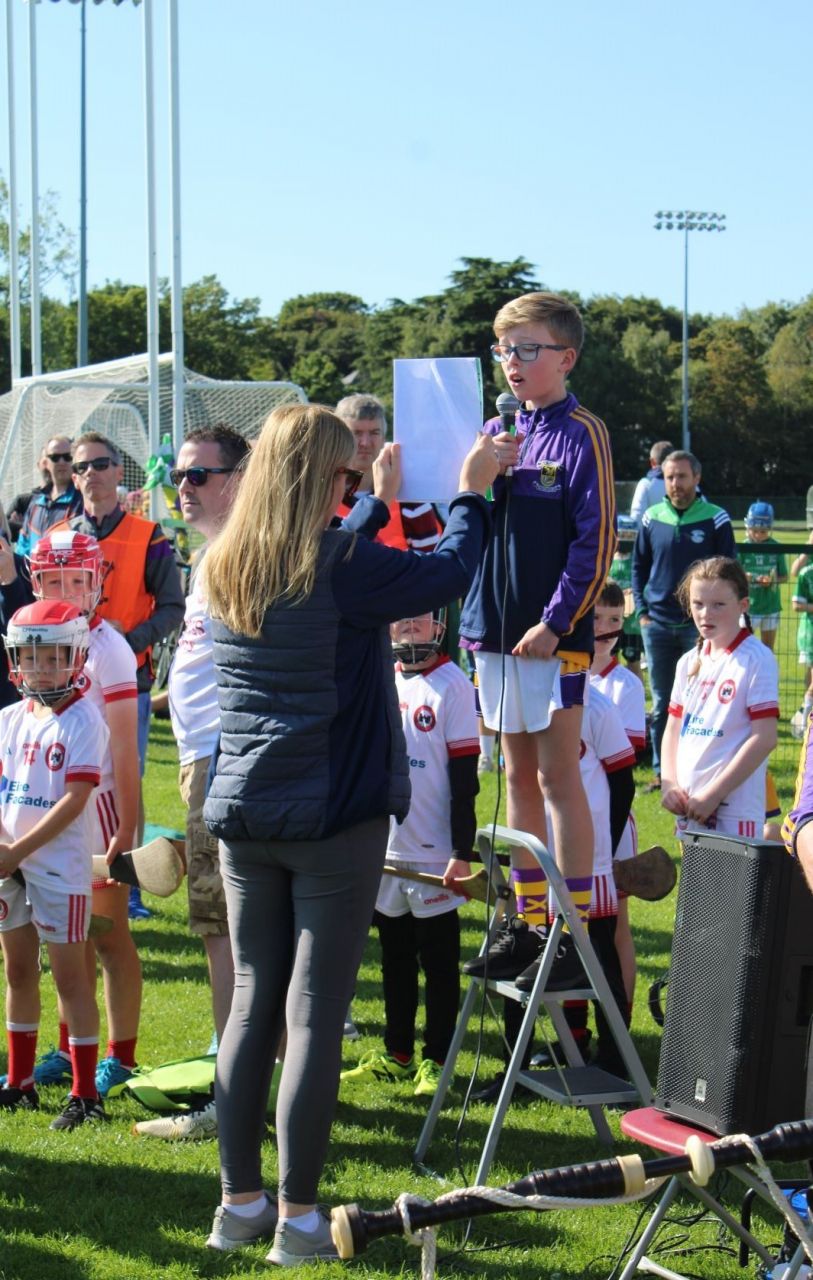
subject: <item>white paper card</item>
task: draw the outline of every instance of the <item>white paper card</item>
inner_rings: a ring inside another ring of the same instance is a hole
[[[394,364],[394,440],[402,445],[403,482],[398,496],[400,501],[447,503],[457,493],[460,467],[483,424],[481,364],[477,357],[451,358],[395,359]]]

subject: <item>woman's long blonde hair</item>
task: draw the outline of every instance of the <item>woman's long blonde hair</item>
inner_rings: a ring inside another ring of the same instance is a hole
[[[210,615],[223,620],[232,632],[257,637],[267,610],[277,599],[302,599],[313,590],[322,533],[330,513],[328,509],[337,468],[348,465],[356,448],[354,438],[346,424],[327,408],[317,405],[295,405],[278,408],[269,415],[248,459],[244,475],[227,522],[208,551],[203,566]]]

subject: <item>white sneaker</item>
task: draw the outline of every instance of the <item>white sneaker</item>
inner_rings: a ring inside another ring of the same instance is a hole
[[[493,760],[481,753],[478,762],[477,770],[478,774],[484,774],[494,772],[494,767]]]
[[[185,1113],[178,1113],[136,1123],[132,1129],[133,1134],[167,1140],[197,1140],[217,1137],[217,1120],[214,1099],[203,1108]]]

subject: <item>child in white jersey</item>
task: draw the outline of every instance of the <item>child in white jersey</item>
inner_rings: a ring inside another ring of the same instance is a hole
[[[79,686],[88,701],[95,705],[109,728],[109,746],[103,761],[101,781],[91,809],[95,818],[92,853],[112,857],[135,846],[138,820],[139,776],[133,762],[138,759],[136,657],[122,634],[95,613],[102,594],[106,566],[100,545],[94,537],[66,529],[46,535],[37,544],[30,561],[32,588],[37,599],[64,600],[76,606],[89,622],[89,649]],[[101,1097],[119,1089],[134,1069],[142,989],[141,967],[129,926],[127,887],[113,881],[93,878],[94,913],[112,919],[114,927],[87,944],[97,952],[102,969],[108,1029],[107,1051],[98,1063],[96,1082]],[[59,1047],[42,1057],[34,1070],[37,1083],[55,1083],[70,1074],[66,1023],[60,1006]]]
[[[104,1119],[104,1109],[95,1086],[99,1017],[84,955],[91,909],[92,791],[98,785],[108,732],[97,709],[83,699],[77,688],[88,644],[88,624],[75,607],[59,602],[39,602],[14,612],[5,639],[12,680],[26,697],[24,701],[0,710],[2,842],[0,846],[0,931],[7,983],[8,1080],[0,1090],[0,1108],[33,1110],[40,1106],[33,1075],[40,1013],[39,980],[39,944],[44,941],[68,1025],[72,1088],[66,1108],[51,1124],[52,1129],[71,1130],[86,1121]]]
[[[373,1050],[355,1068],[341,1074],[345,1080],[372,1076],[386,1081],[413,1079],[415,1094],[434,1094],[458,1018],[460,930],[457,908],[464,901],[453,892],[454,881],[469,874],[476,826],[475,804],[479,745],[474,689],[458,666],[439,654],[445,628],[443,610],[438,618],[429,614],[395,623],[391,629],[396,666],[396,682],[409,761],[412,796],[409,814],[400,826],[392,819],[386,865],[398,870],[427,872],[443,877],[442,887],[383,875],[375,915],[381,945],[385,1014],[384,1053]],[[426,1017],[422,1058],[415,1068],[414,1051],[419,966],[424,972]]]
[[[662,805],[677,817],[679,831],[716,830],[722,834],[754,838],[762,833],[765,809],[767,759],[776,744],[778,714],[778,667],[773,653],[752,634],[748,620],[748,581],[739,563],[726,557],[713,557],[691,566],[678,589],[678,597],[699,631],[698,647],[679,660],[671,698],[662,754]]]
[[[619,957],[615,942],[618,912],[618,901],[613,872],[614,856],[626,827],[634,792],[633,769],[636,758],[618,710],[609,697],[592,686],[583,717],[580,762],[580,773],[593,821],[595,840],[592,893],[588,926],[589,935],[622,1018],[629,1020],[628,1004]],[[595,1063],[616,1075],[625,1075],[625,1067],[600,1006],[596,1005],[598,1041]],[[564,1008],[567,1020],[583,1052],[588,1041],[586,1001],[569,1001]],[[516,979],[518,990],[532,990],[539,965]]]
[[[624,622],[625,594],[621,584],[609,578],[601,590],[594,612],[594,654],[590,670],[590,686],[605,694],[615,704],[636,757],[644,750],[646,743],[645,693],[642,681],[628,666],[623,666],[616,655],[623,640],[621,634]],[[619,891],[616,941],[630,1012],[633,1003],[636,974],[636,957],[629,917],[628,895]],[[634,814],[630,811],[628,822],[615,853],[615,859],[619,861],[635,857],[637,853],[637,830]]]

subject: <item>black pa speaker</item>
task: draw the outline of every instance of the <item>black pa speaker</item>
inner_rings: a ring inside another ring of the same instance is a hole
[[[763,1132],[778,1122],[805,1118],[810,1023],[813,1012],[813,899],[798,865],[778,843],[749,841],[707,833],[685,837],[655,1105],[664,1112],[720,1134]]]

